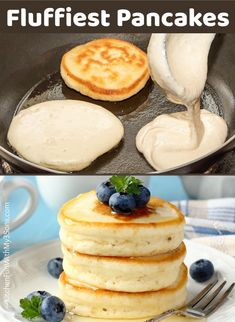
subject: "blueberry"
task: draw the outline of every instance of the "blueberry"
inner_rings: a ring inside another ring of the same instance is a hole
[[[192,278],[193,279],[198,282],[201,283],[205,282],[212,278],[212,277],[214,274],[214,267],[212,263],[208,260],[204,259],[200,259],[192,264],[190,267],[190,275]]]
[[[133,195],[128,194],[120,192],[121,193],[116,193],[111,196],[109,201],[109,205],[115,213],[128,214],[132,212],[136,206],[136,203],[134,198]]]
[[[96,191],[97,198],[103,203],[108,204],[111,196],[112,195],[116,192],[115,188],[111,183],[110,181],[105,181],[97,186]]]
[[[42,318],[46,321],[51,322],[58,322],[62,321],[65,315],[66,311],[65,305],[63,301],[57,297],[55,296],[48,296],[50,297],[46,297],[42,302],[40,308],[40,314]]]
[[[40,297],[42,300],[51,295],[51,294],[45,291],[35,291],[31,293],[27,296],[27,297],[30,301],[33,296]]]
[[[151,196],[149,189],[148,189],[145,187],[141,185],[140,188],[140,194],[134,194],[134,197],[136,202],[136,206],[137,208],[142,207],[143,207],[148,203],[150,199],[150,194]]]
[[[63,271],[63,259],[61,258],[55,258],[53,259],[52,259],[48,262],[47,267],[48,271],[53,277],[58,279],[60,275]]]

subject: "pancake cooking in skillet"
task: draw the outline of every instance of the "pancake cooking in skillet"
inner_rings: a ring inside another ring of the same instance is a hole
[[[68,87],[94,99],[109,101],[120,101],[129,98],[141,90],[145,85],[149,77],[147,57],[146,53],[134,45],[128,42],[122,40],[105,38],[106,39],[98,39],[76,47],[64,54],[61,64],[61,75]]]
[[[122,124],[118,118],[112,113],[98,105],[83,101],[71,100],[56,100],[52,101],[47,101],[30,107],[19,112],[12,120],[8,133],[8,140],[10,144],[19,155],[25,159],[39,165],[58,170],[65,171],[78,171],[83,169],[90,165],[95,159],[118,145],[124,134],[124,129]]]

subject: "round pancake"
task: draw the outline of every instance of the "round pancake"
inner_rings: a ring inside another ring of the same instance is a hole
[[[94,99],[112,101],[120,101],[128,98],[140,91],[145,85],[149,77],[148,63],[146,53],[134,45],[128,42],[122,40],[105,38],[106,39],[98,39],[76,47],[64,54],[61,63],[61,75],[67,86],[81,93]]]
[[[182,264],[180,273],[176,282],[170,287],[157,291],[135,293],[121,292],[116,292],[105,290],[92,288],[87,285],[74,285],[68,279],[64,273],[61,274],[59,281],[59,295],[64,301],[68,310],[73,313],[78,315],[104,319],[119,319],[130,319],[154,316],[172,308],[178,308],[184,305],[186,300],[187,268]]]
[[[65,171],[78,171],[90,165],[96,158],[114,148],[122,139],[124,132],[122,124],[116,116],[107,110],[97,105],[86,102],[73,100],[46,101],[23,110],[14,117],[11,123],[8,133],[8,140],[10,144],[17,152],[21,156],[27,160],[40,165],[50,168]]]
[[[182,243],[177,249],[165,254],[148,257],[132,257],[128,258],[122,257],[105,257],[81,254],[67,249],[68,248],[62,246],[62,250],[64,255],[63,265],[64,271],[68,279],[73,281],[73,284],[85,283],[97,288],[125,292],[137,292],[154,291],[168,287],[174,283],[177,279],[179,274],[181,265],[185,257],[186,251],[184,243]]]
[[[176,248],[181,244],[184,234],[184,217],[180,211],[173,205],[165,201],[158,198],[152,197],[146,208],[136,209],[131,216],[118,215],[112,212],[110,207],[102,203],[97,199],[95,190],[80,195],[65,204],[60,211],[59,216],[59,222],[61,227],[60,236],[61,241],[66,248],[85,254],[104,256],[130,257],[135,256],[150,256],[167,252]]]

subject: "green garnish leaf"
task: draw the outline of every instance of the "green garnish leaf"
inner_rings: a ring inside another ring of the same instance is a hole
[[[36,318],[40,317],[40,306],[42,302],[42,300],[40,297],[34,296],[30,299],[26,298],[20,300],[20,306],[23,310],[21,313],[22,317],[30,321]]]
[[[129,194],[135,194],[139,195],[140,193],[140,185],[142,185],[142,182],[138,179],[133,176],[119,176],[115,175],[110,178],[110,181],[115,188],[117,192],[121,192]]]

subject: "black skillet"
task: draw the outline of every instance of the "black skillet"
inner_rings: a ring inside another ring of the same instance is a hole
[[[139,174],[154,172],[154,170],[136,149],[135,144],[135,138],[140,128],[149,122],[159,114],[180,111],[183,107],[168,102],[158,86],[149,81],[143,90],[131,98],[121,102],[112,103],[92,100],[66,87],[59,74],[59,66],[61,57],[63,53],[77,44],[81,44],[93,39],[104,37],[113,37],[127,40],[146,50],[150,35],[146,34],[96,34],[92,35],[86,34],[0,34],[0,41],[1,45],[0,52],[1,69],[0,80],[0,156],[4,159],[15,169],[24,173],[60,173],[60,172],[38,166],[22,159],[16,155],[7,142],[7,132],[13,116],[21,110],[39,102],[56,99],[75,99],[88,101],[96,103],[110,110],[121,119],[125,128],[125,136],[123,142],[115,149],[100,157],[90,166],[78,174],[84,174],[132,173]],[[202,106],[207,109],[223,117],[227,122],[229,129],[228,141],[223,147],[215,152],[188,164],[165,172],[178,174],[197,173],[205,172],[212,165],[225,153],[235,148],[235,102],[234,98],[235,86],[235,34],[217,35],[212,46],[209,59],[209,72],[208,82],[202,96]]]

